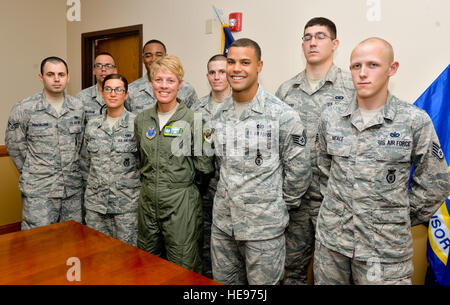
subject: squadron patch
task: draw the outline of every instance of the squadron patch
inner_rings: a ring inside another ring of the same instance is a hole
[[[212,128],[208,128],[204,130],[204,135],[203,137],[205,142],[210,143],[208,144],[212,143],[212,138],[214,131],[214,129]]]
[[[305,146],[307,141],[307,139],[305,131],[303,131],[302,135],[294,135],[293,133],[292,137],[294,144],[296,144],[300,146]]]
[[[437,144],[438,143],[433,142],[432,147],[432,155],[439,159],[439,160],[443,160],[444,158],[444,154],[441,147]]]
[[[148,130],[146,134],[147,138],[152,139],[154,138],[156,134],[156,130],[155,126],[150,126],[152,127],[148,127]]]
[[[388,169],[388,173],[386,177],[386,179],[389,184],[393,184],[396,180],[396,174],[395,176],[396,169]]]

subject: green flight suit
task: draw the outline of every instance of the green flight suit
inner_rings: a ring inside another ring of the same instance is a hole
[[[141,174],[143,179],[138,208],[138,247],[150,253],[166,258],[170,261],[196,272],[201,272],[202,265],[201,258],[202,236],[202,206],[201,197],[197,187],[194,183],[196,174],[208,174],[214,171],[212,159],[206,156],[202,156],[202,151],[194,151],[194,126],[201,132],[195,135],[202,137],[202,126],[201,121],[194,124],[194,112],[181,102],[175,112],[160,132],[158,114],[156,105],[138,114],[134,122],[135,134],[141,159]],[[176,148],[181,147],[185,149],[181,156]],[[173,142],[182,140],[182,145]]]

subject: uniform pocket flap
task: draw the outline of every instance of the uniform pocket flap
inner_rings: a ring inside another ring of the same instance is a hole
[[[406,223],[408,220],[409,215],[406,208],[384,208],[380,209],[375,209],[372,214],[373,223],[390,224],[395,224]]]
[[[96,144],[89,143],[87,146],[87,148],[86,148],[88,152],[92,152],[94,153],[99,151],[99,146]]]
[[[118,189],[135,188],[140,187],[141,185],[141,183],[139,179],[123,179],[116,182],[116,185]]]
[[[340,156],[343,157],[349,157],[351,147],[348,145],[343,145],[345,144],[340,145],[332,143],[329,143],[327,146],[327,153],[330,155]]]
[[[80,125],[76,125],[74,126],[70,126],[69,128],[69,132],[72,134],[77,133],[81,133],[82,129]]]
[[[120,145],[116,145],[115,148],[116,151],[119,152],[137,152],[137,147],[136,143],[121,143]]]

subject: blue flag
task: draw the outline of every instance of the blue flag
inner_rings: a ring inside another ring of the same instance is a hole
[[[425,110],[431,118],[440,142],[442,150],[448,163],[450,159],[450,64],[438,77],[417,100],[414,105]],[[431,218],[428,230],[427,255],[437,283],[443,285],[450,285],[450,268],[448,261],[450,246],[450,218],[449,214],[450,200],[450,196],[441,206],[439,210]]]
[[[221,53],[225,56],[227,56],[228,50],[230,46],[234,41],[234,39],[229,28],[227,24],[223,24],[222,27],[221,46]]]

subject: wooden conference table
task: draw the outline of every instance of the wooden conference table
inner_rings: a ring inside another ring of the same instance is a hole
[[[35,284],[56,285],[88,285],[92,284],[101,285],[216,285],[220,283],[141,250],[73,221],[68,221],[34,229],[12,233],[0,236],[0,284],[7,285]]]

